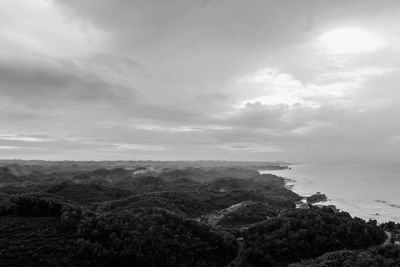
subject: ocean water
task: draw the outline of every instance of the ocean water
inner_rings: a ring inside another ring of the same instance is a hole
[[[291,170],[259,171],[262,173],[271,173],[289,179],[286,184],[295,192],[303,196],[309,196],[317,192],[325,193],[328,198],[327,202],[317,203],[325,205],[334,205],[338,208],[360,218],[367,219],[375,219],[379,222],[391,221],[400,222],[400,163],[362,163],[352,164],[309,164],[295,165],[291,166]]]

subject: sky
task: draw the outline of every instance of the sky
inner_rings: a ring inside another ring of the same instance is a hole
[[[400,0],[179,0],[34,0],[0,0],[0,145],[0,159],[90,160],[269,160],[284,160],[294,162],[398,160],[400,155]]]

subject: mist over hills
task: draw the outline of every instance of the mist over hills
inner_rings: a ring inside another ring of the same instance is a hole
[[[137,161],[71,161],[67,160],[63,161],[28,160],[0,160],[0,166],[6,166],[18,175],[27,174],[35,170],[48,173],[57,171],[58,172],[64,171],[68,172],[96,170],[102,168],[108,169],[121,168],[129,169],[136,168],[143,168],[147,166],[155,168],[165,168],[169,167],[177,169],[191,167],[245,167],[259,169],[267,169],[271,168],[274,169],[280,166],[288,166],[290,163],[283,161],[266,162],[260,161],[215,161],[211,160],[193,161],[153,161],[149,160]]]
[[[287,266],[291,263],[322,256],[327,252],[356,249],[366,251],[371,259],[379,255],[364,249],[381,245],[386,238],[384,227],[377,225],[376,221],[365,222],[346,213],[310,205],[310,210],[297,209],[295,204],[303,198],[286,188],[284,179],[270,174],[259,174],[258,169],[263,166],[272,169],[288,168],[284,165],[275,165],[268,163],[200,162],[45,162],[42,166],[39,161],[13,162],[6,161],[0,171],[0,260],[4,266],[225,266]],[[387,260],[398,262],[397,255]],[[363,254],[357,253],[350,254],[353,258]],[[379,261],[386,260],[381,252]],[[318,258],[319,263],[326,258]]]

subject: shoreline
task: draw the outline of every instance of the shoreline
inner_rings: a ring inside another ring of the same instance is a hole
[[[349,213],[353,217],[357,217],[367,221],[370,220],[375,220],[379,223],[385,223],[391,221],[396,222],[400,222],[400,220],[391,209],[400,209],[400,206],[395,203],[377,198],[375,199],[365,199],[361,198],[353,200],[344,198],[332,197],[332,195],[318,188],[312,188],[315,190],[307,190],[307,186],[308,182],[313,180],[307,179],[306,183],[302,183],[292,176],[290,177],[285,176],[286,172],[282,173],[278,171],[260,170],[260,174],[270,174],[275,175],[283,179],[285,188],[299,195],[303,198],[301,201],[307,204],[306,198],[318,192],[327,196],[327,200],[313,203],[310,205],[327,206],[335,206],[338,210]],[[302,190],[297,190],[299,185]],[[303,192],[307,191],[307,193]]]
[[[380,223],[384,223],[389,221],[388,220],[384,221],[382,220],[378,220],[375,218],[367,218],[359,216],[354,215],[353,212],[349,211],[348,209],[344,209],[340,207],[340,206],[344,205],[343,204],[333,200],[329,198],[327,194],[328,199],[325,201],[321,201],[313,203],[307,203],[307,198],[311,196],[312,194],[310,195],[299,194],[300,193],[295,192],[294,188],[297,181],[296,180],[292,178],[288,178],[280,176],[278,176],[284,179],[285,184],[285,188],[292,191],[293,192],[300,195],[302,198],[301,202],[303,203],[310,204],[316,206],[332,206],[339,211],[346,212],[350,214],[353,218],[358,217],[365,220],[376,220]],[[323,192],[319,192],[322,194],[326,194]],[[320,191],[318,191],[314,193],[314,194],[318,192]],[[338,206],[339,203],[339,207]]]

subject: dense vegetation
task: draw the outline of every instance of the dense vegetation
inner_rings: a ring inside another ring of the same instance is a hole
[[[71,231],[60,230],[60,221],[59,217],[28,217],[0,216],[0,266],[24,267],[43,266],[49,267],[52,266],[77,266],[81,259],[78,256],[76,248],[77,246],[77,236]]]
[[[346,248],[353,249],[367,248],[382,243],[386,237],[384,231],[377,227],[376,221],[366,222],[360,219],[351,217],[348,213],[343,212],[335,213],[331,208],[315,208],[310,211],[298,210],[284,214],[261,223],[250,228],[244,233],[247,247],[247,254],[249,262],[257,266],[273,266],[278,262],[293,262],[309,258],[314,258],[328,252]]]
[[[122,198],[127,197],[133,193],[131,191],[113,186],[105,186],[100,184],[92,183],[76,184],[68,182],[63,182],[52,187],[45,191],[68,199],[82,204],[89,204],[97,202],[109,201]]]
[[[74,220],[79,237],[78,241],[80,258],[87,260],[83,263],[89,265],[104,266],[220,266],[227,263],[235,255],[236,247],[233,236],[196,222],[161,209],[140,209],[136,210],[127,210],[117,213],[109,213],[93,216],[85,216],[78,220]],[[69,221],[75,215],[63,214],[62,220]]]
[[[389,245],[385,247],[374,248],[364,251],[353,251],[345,250],[334,252],[328,253],[324,255],[313,260],[303,261],[305,262],[290,265],[290,267],[358,267],[396,267],[400,266],[400,246],[394,245]]]
[[[188,264],[192,266],[220,266],[227,263],[234,255],[236,251],[236,243],[233,236],[208,226],[159,208],[125,210],[115,213],[96,213],[82,208],[77,205],[48,194],[25,194],[10,196],[0,207],[0,235],[9,237],[4,241],[11,244],[7,247],[1,246],[0,257],[5,256],[7,261],[14,266],[34,265],[40,262],[45,265],[46,254],[41,253],[52,249],[50,245],[60,251],[69,250],[67,254],[46,263],[56,265],[69,262],[67,265],[96,266],[183,266]],[[28,221],[42,224],[37,228],[29,228],[30,233],[21,228],[19,233],[17,228],[8,224],[22,221],[24,223]],[[8,256],[17,254],[18,245],[28,250],[27,255],[20,255],[13,259]],[[9,233],[11,229],[20,239],[11,242]],[[66,239],[68,246],[77,248],[75,252],[71,251],[70,247],[62,248],[62,244]],[[33,244],[40,241],[40,251]],[[29,254],[36,255],[32,258],[28,258]],[[73,258],[76,262],[71,262],[68,258]],[[46,243],[46,239],[53,242]],[[42,227],[43,222],[46,227]],[[26,259],[20,262],[22,258]]]
[[[251,164],[242,163],[241,167],[228,165],[223,161],[219,167],[211,162],[188,163],[114,162],[85,162],[81,163],[67,162],[50,163],[35,161],[28,165],[19,165],[17,161],[5,167],[0,167],[0,266],[226,266],[235,259],[236,265],[251,266],[285,266],[293,262],[320,257],[312,261],[306,261],[293,266],[342,266],[346,261],[360,267],[364,261],[379,266],[398,266],[398,248],[367,249],[383,242],[385,238],[383,230],[397,228],[393,223],[377,226],[375,221],[366,222],[342,212],[336,214],[333,209],[312,207],[310,211],[295,209],[295,203],[302,198],[285,187],[283,178],[268,174],[260,175]],[[332,250],[334,254],[323,254]],[[359,249],[354,251],[342,249]]]
[[[244,226],[265,220],[276,216],[277,214],[267,205],[263,203],[250,203],[224,215],[218,223],[218,225],[225,227],[235,227],[240,226],[238,227]]]
[[[185,215],[188,217],[198,217],[201,215],[211,211],[212,207],[207,204],[199,198],[193,196],[193,195],[186,192],[163,191],[161,192],[156,192],[130,196],[130,197],[114,201],[106,202],[99,205],[98,209],[103,211],[132,209],[133,208],[162,208],[178,214]]]
[[[21,194],[13,195],[9,197],[2,200],[0,204],[0,216],[11,215],[17,216],[32,217],[46,217],[57,216],[61,215],[63,211],[70,209],[76,209],[77,206],[62,199],[56,197],[49,194],[35,193],[28,193],[26,194]]]

